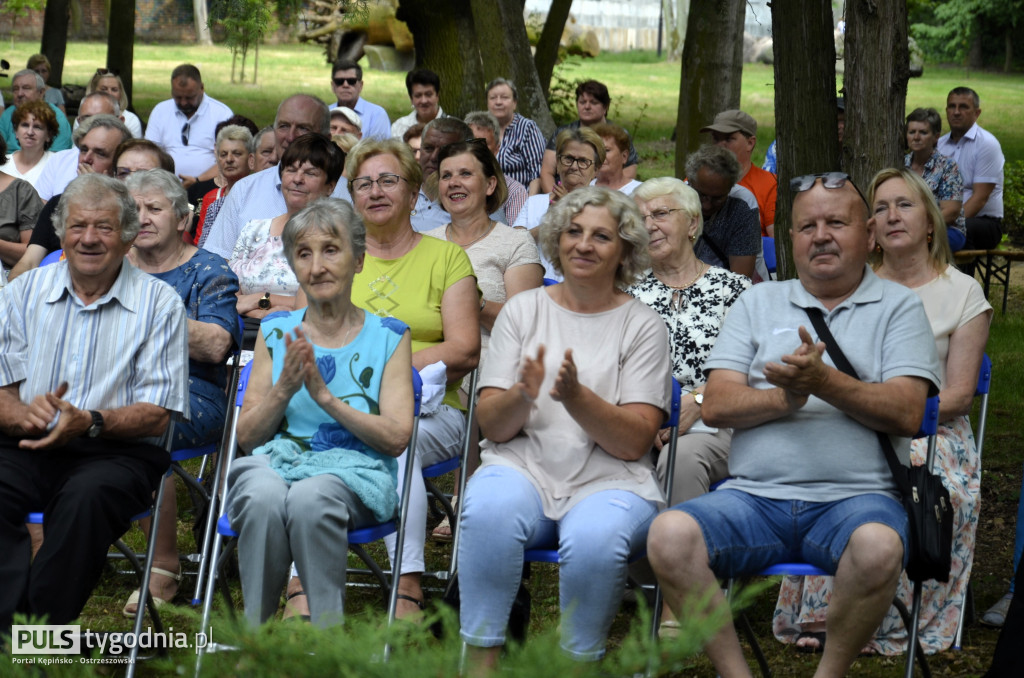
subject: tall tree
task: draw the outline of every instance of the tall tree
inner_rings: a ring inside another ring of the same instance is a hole
[[[904,143],[903,131],[909,67],[909,54],[907,36],[907,12],[905,0],[892,0],[880,3],[873,0],[846,0],[845,65],[844,75],[846,110],[844,139],[842,153],[844,170],[862,187],[866,186],[874,174],[883,167],[902,167]]]
[[[107,48],[107,68],[119,73],[123,82],[130,109],[132,105],[133,55],[135,16],[135,0],[109,0],[110,11],[108,25]]]
[[[775,87],[775,108],[779,190],[776,206],[775,233],[779,280],[795,277],[789,233],[792,197],[788,188],[791,177],[839,169],[840,154],[837,130],[835,63],[835,47],[832,34],[832,9],[829,0],[773,0],[771,8],[772,15]]]
[[[41,44],[41,52],[47,57],[51,64],[51,82],[62,83],[62,73],[66,49],[69,21],[69,0],[47,0],[44,12],[44,20]]]
[[[522,14],[522,0],[451,0],[442,4],[431,0],[401,0],[395,17],[408,25],[414,36],[417,66],[429,68],[439,74],[442,85],[440,94],[441,104],[446,112],[460,116],[470,111],[486,109],[484,86],[489,79],[499,76],[506,77],[516,82],[520,94],[518,104],[520,113],[535,120],[544,132],[550,133],[554,128],[531,54]]]
[[[677,177],[684,177],[686,157],[700,146],[700,128],[711,122],[711,118],[720,111],[739,107],[742,73],[743,23],[745,7],[744,0],[704,0],[691,4],[681,67],[682,71],[676,128],[676,153],[675,168]]]
[[[542,32],[538,40],[534,57],[538,78],[545,95],[548,94],[553,71],[558,59],[560,45],[562,36],[570,11],[572,0],[552,0]]]
[[[681,58],[684,47],[687,28],[687,24],[690,8],[690,0],[662,0],[662,13],[665,37],[665,52],[667,61],[675,61]]]
[[[198,45],[209,46],[213,45],[208,23],[208,17],[207,4],[206,0],[193,0],[194,25],[196,33],[196,41]]]

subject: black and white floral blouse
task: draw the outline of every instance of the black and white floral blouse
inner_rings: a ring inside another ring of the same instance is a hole
[[[728,310],[742,292],[751,286],[750,278],[712,266],[693,284],[686,288],[677,290],[664,284],[650,271],[636,283],[626,289],[628,293],[649,306],[660,315],[668,328],[674,375],[684,390],[691,390],[705,382],[703,366],[711,351]]]

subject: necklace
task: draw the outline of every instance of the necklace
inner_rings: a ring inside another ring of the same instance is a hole
[[[449,223],[446,228],[446,239],[457,244],[464,249],[466,249],[488,236],[496,225],[495,221],[491,220],[488,225],[488,226],[481,235],[467,243],[461,244],[452,237],[452,224]]]
[[[683,304],[687,297],[685,290],[691,287],[703,274],[709,266],[703,262],[698,261],[698,267],[697,272],[693,279],[684,285],[680,286],[676,286],[663,282],[668,287],[673,290],[669,306],[673,313],[678,314],[682,310]]]
[[[698,266],[696,275],[686,284],[679,286],[672,285],[666,282],[663,282],[666,286],[674,290],[680,290],[685,289],[693,285],[703,274],[707,268],[709,266],[703,262],[698,261]]]

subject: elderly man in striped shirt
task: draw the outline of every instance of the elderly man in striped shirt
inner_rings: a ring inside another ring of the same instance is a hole
[[[108,176],[86,174],[71,181],[53,218],[67,260],[31,271],[9,284],[0,295],[0,484],[0,633],[8,633],[14,612],[49,617],[49,624],[67,624],[79,615],[100,576],[108,546],[128,528],[131,517],[151,504],[152,494],[170,461],[161,441],[174,415],[188,416],[188,341],[185,311],[177,294],[166,284],[126,263],[124,257],[140,228],[135,203],[122,183]],[[25,518],[30,511],[43,511],[46,540],[32,561]]]

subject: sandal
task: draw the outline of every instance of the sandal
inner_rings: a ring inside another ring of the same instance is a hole
[[[138,604],[141,590],[137,589],[132,592],[127,601],[122,609],[123,616],[130,619],[134,619],[138,608]],[[175,573],[155,566],[150,569],[151,574],[158,574],[173,580],[177,583],[181,582],[182,576],[181,572]],[[173,596],[169,599],[163,599],[151,592],[150,597],[157,609],[168,603],[177,595],[177,590]],[[136,608],[130,610],[129,607]]]
[[[822,653],[826,642],[826,634],[823,630],[816,632],[801,632],[797,637],[795,647],[800,652],[810,654]],[[809,644],[801,645],[797,644],[802,640],[811,640],[817,644]]]
[[[311,617],[309,614],[295,613],[294,608],[289,605],[289,601],[299,596],[306,596],[305,591],[301,589],[286,595],[285,610],[282,619],[285,620],[289,620],[294,619],[305,622],[311,622]]]
[[[418,609],[419,613],[414,617],[409,617],[397,618],[397,608],[396,610],[396,619],[398,619],[414,623],[422,622],[423,614],[426,608],[424,601],[403,593],[396,594],[397,599],[408,601],[414,604]]]
[[[431,533],[431,537],[436,541],[444,543],[449,543],[453,541],[453,533],[447,513]],[[451,503],[453,510],[457,509],[458,496],[453,496]]]

